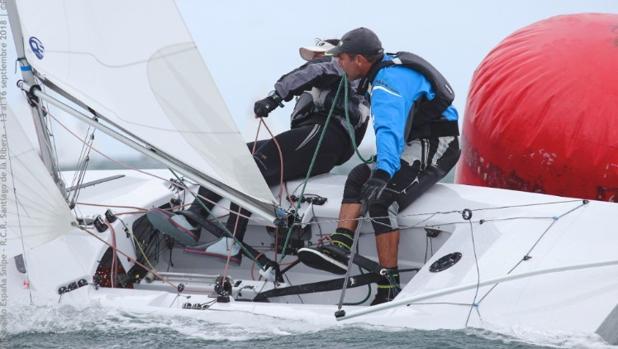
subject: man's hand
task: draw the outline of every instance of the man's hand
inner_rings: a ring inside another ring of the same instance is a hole
[[[277,93],[273,93],[267,97],[254,103],[254,112],[257,117],[267,117],[269,113],[273,110],[278,106],[279,106],[282,100]]]
[[[365,183],[362,188],[361,195],[361,200],[367,203],[375,200],[379,198],[386,187],[390,179],[390,175],[387,172],[380,169],[376,169]]]

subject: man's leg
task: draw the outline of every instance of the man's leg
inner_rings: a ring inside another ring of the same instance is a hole
[[[222,197],[219,195],[209,190],[204,187],[200,186],[198,190],[198,195],[194,200],[190,206],[188,210],[203,217],[207,217],[218,201],[220,201]]]
[[[197,230],[199,235],[200,230],[197,221],[199,218],[206,219],[216,204],[222,197],[200,185],[197,195],[187,210],[178,211],[180,214],[174,215],[172,219],[174,220],[176,224],[185,229],[192,230]]]
[[[400,238],[400,234],[399,230],[395,230],[389,232],[378,235],[376,235],[376,245],[379,262],[382,267],[387,268],[398,268],[398,247]]]
[[[438,139],[416,140],[421,146],[417,147],[419,152],[408,152],[408,161],[402,160],[400,169],[391,180],[387,188],[381,197],[369,206],[370,216],[374,218],[373,223],[376,234],[376,244],[379,262],[386,272],[383,278],[378,282],[378,293],[371,305],[378,304],[392,300],[399,291],[398,252],[400,233],[397,227],[397,214],[407,207],[447,174],[450,169],[455,165],[459,157],[459,149],[457,137],[445,137]]]
[[[342,205],[340,209],[338,225],[336,228],[345,230],[352,234],[355,232],[358,225],[358,220],[362,213],[361,211],[362,207],[360,200],[361,200],[361,189],[364,184],[371,175],[371,168],[365,164],[360,164],[350,171],[346,180],[342,201]]]
[[[339,220],[337,228],[342,228],[354,232],[358,225],[358,219],[361,213],[362,205],[358,203],[342,203],[339,214]]]
[[[396,186],[391,183],[401,183],[402,178],[398,175],[400,170],[386,188],[394,191],[386,191],[376,200],[369,203],[369,212],[374,229],[377,253],[382,274],[377,286],[377,293],[371,305],[374,305],[390,301],[399,293],[400,289],[398,266],[398,249],[400,237],[400,233],[397,223],[397,215],[399,212],[399,206],[397,202],[398,193],[394,192]]]
[[[253,156],[260,171],[268,185],[272,186],[280,184],[282,174],[285,181],[304,178],[308,171],[322,131],[324,126],[318,125],[308,125],[283,132],[275,136],[276,142],[272,139],[258,141],[257,144],[249,143],[248,146],[250,151],[256,150]],[[351,153],[348,137],[335,126],[330,126],[327,130],[313,167],[311,176],[329,172],[334,166],[348,158]],[[227,225],[231,230],[234,226],[247,227],[242,216],[238,222],[237,215],[231,214]],[[242,210],[241,214],[245,216],[251,215],[248,211]],[[283,161],[283,169],[280,168]],[[342,151],[347,154],[341,155]]]
[[[347,259],[346,255],[349,254],[352,246],[355,232],[358,225],[358,219],[361,214],[361,208],[360,199],[362,186],[369,177],[371,171],[368,165],[362,164],[354,168],[350,173],[346,181],[342,203],[339,214],[339,221],[336,231],[330,235],[331,241],[325,245],[314,248],[303,248],[299,249],[299,258],[302,262],[310,267],[338,274],[344,274],[347,270]]]
[[[254,151],[253,156],[262,175],[269,186],[280,184],[282,172],[284,181],[300,178],[304,178],[309,168],[319,137],[322,128],[318,125],[297,128],[286,131],[275,136],[276,142],[272,139],[258,141],[255,145],[251,143],[246,144],[250,151]],[[312,174],[316,174],[328,172],[335,166],[338,159],[337,153],[345,146],[341,142],[341,137],[334,137],[329,128],[313,168]],[[242,242],[248,225],[248,218],[252,213],[233,203],[230,206],[230,213],[226,225],[227,230],[234,235],[237,240]],[[239,252],[236,259],[240,260],[241,253]],[[283,157],[283,170],[281,166],[281,157]]]

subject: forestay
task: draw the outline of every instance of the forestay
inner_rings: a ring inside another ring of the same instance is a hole
[[[182,19],[173,0],[141,0],[125,1],[117,0],[98,2],[74,0],[26,0],[18,2],[18,9],[23,28],[27,59],[38,74],[122,128],[210,178],[234,189],[238,197],[247,197],[249,201],[264,212],[274,212],[274,198],[258,169]]]
[[[30,143],[14,114],[10,108],[6,120],[0,123],[0,177],[2,184],[0,199],[5,204],[2,208],[2,218],[7,220],[1,223],[6,225],[8,258],[13,257],[50,241],[72,230],[71,222],[75,222],[67,204],[35,149]]]

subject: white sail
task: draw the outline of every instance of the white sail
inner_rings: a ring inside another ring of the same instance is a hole
[[[17,3],[23,30],[27,59],[38,74],[124,129],[200,172],[222,183],[257,202],[266,211],[273,209],[274,198],[259,171],[180,15],[173,0],[96,1],[66,0],[24,0]]]
[[[64,199],[41,160],[36,150],[30,143],[15,115],[9,107],[7,119],[0,123],[0,179],[2,183],[0,198],[2,204],[2,210],[0,226],[6,225],[6,232],[7,242],[6,251],[9,258],[26,252],[71,231],[74,219]]]

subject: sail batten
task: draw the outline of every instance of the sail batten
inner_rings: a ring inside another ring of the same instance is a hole
[[[259,171],[212,78],[173,1],[169,0],[151,0],[91,2],[76,0],[50,0],[45,2],[26,0],[18,4],[24,35],[27,58],[39,76],[79,102],[102,115],[120,130],[163,152],[180,166],[190,169],[184,174],[201,183],[205,181],[234,192],[230,196],[262,207],[264,211],[274,212],[275,200]]]

